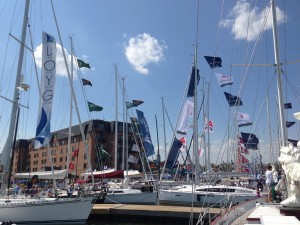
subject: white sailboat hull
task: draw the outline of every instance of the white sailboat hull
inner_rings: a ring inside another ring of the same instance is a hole
[[[157,203],[157,193],[156,191],[150,192],[142,192],[141,190],[137,189],[121,189],[110,192],[108,192],[105,198],[104,203],[107,204],[121,203],[122,204],[142,204],[153,205]]]
[[[159,190],[159,202],[163,204],[168,204],[191,205],[215,205],[217,206],[224,203],[235,204],[243,202],[249,200],[257,198],[255,191],[250,189],[239,187],[232,187],[223,185],[215,186],[207,185],[209,186],[198,186],[194,187],[194,192],[192,189],[192,185],[186,185],[175,188],[164,190]],[[202,190],[208,190],[206,191],[200,191]]]
[[[66,223],[85,223],[89,216],[91,211],[94,204],[94,198],[71,198],[69,199],[58,199],[54,200],[48,199],[13,199],[9,202],[5,203],[4,199],[0,199],[0,221],[10,221],[17,224],[43,224]]]

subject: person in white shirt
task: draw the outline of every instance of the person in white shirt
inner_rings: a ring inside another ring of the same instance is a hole
[[[265,173],[265,178],[266,178],[265,182],[266,186],[266,190],[268,194],[267,197],[267,202],[272,202],[272,195],[271,191],[272,189],[272,185],[276,184],[275,183],[274,179],[273,178],[272,166],[270,165],[269,165]]]

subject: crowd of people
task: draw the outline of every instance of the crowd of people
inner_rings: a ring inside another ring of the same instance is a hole
[[[267,194],[267,202],[269,203],[276,202],[279,200],[277,199],[278,193],[279,195],[281,194],[276,192],[276,185],[278,184],[279,180],[281,177],[281,175],[275,167],[271,165],[269,165],[266,170],[263,178],[261,175],[262,174],[257,174],[257,184],[256,188],[257,192],[257,196],[260,197],[260,194],[265,191]]]

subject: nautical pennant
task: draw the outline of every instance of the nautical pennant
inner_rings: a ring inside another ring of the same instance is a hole
[[[92,85],[91,81],[87,80],[82,78],[82,82],[84,86],[87,85],[93,86]]]
[[[240,127],[252,125],[252,122],[249,121],[249,117],[250,118],[248,114],[244,113],[237,112],[236,120],[237,120],[238,127]]]
[[[223,87],[227,85],[232,85],[233,83],[233,78],[232,76],[222,75],[224,74],[215,73],[216,76],[219,84],[222,88]]]
[[[241,98],[237,96],[232,95],[226,92],[224,92],[226,98],[228,102],[230,107],[235,106],[242,106],[243,104]]]
[[[208,56],[204,56],[207,62],[211,68],[212,69],[218,67],[222,67],[222,59],[219,57]]]

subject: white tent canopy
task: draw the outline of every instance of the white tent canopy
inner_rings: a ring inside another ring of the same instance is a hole
[[[52,172],[53,171],[41,171],[37,172],[21,173],[15,173],[14,176],[15,179],[30,179],[32,176],[37,175],[38,177],[38,179],[64,179],[66,175],[66,170],[54,170],[54,178]]]

